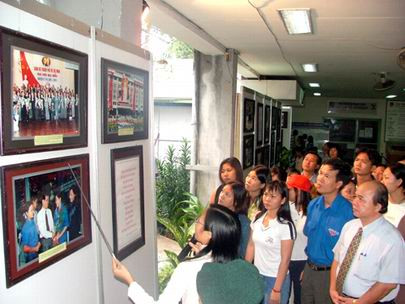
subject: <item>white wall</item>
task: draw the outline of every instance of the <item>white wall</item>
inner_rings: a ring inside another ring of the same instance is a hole
[[[183,138],[185,138],[191,141],[192,134],[191,119],[191,104],[183,104],[171,105],[155,104],[154,109],[154,120],[155,158],[163,159],[166,155],[166,152],[169,145],[173,145],[178,152]]]
[[[101,144],[101,101],[100,56],[151,71],[150,61],[129,53],[78,34],[1,2],[0,3],[0,25],[9,28],[65,46],[87,54],[89,59],[88,94],[88,146],[84,148],[6,156],[0,156],[0,166],[43,160],[86,153],[90,154],[90,192],[91,204],[109,241],[113,244],[112,223],[110,151],[114,148],[138,145],[143,145],[144,168],[145,232],[146,244],[123,261],[140,284],[152,295],[157,295],[156,227],[153,154],[151,124],[153,117],[152,105],[149,106],[149,137],[145,140],[113,144]],[[131,303],[127,297],[127,287],[113,278],[111,267],[111,259],[95,225],[92,220],[92,243],[7,289],[5,282],[5,269],[3,220],[0,216],[0,303],[39,303],[43,304],[100,303]],[[152,76],[150,71],[149,96],[152,96]]]
[[[381,120],[380,140],[379,145],[380,152],[385,152],[385,144],[384,140],[385,132],[386,101],[379,99],[361,99],[339,98],[317,97],[305,97],[303,104],[303,107],[293,107],[293,122],[300,122],[323,123],[323,118],[330,117],[358,118],[377,119]],[[371,102],[377,103],[377,109],[375,115],[356,113],[332,114],[328,114],[327,108],[328,106],[328,101],[357,102],[355,101],[364,103]]]
[[[2,217],[0,220],[0,303],[35,303],[52,304],[56,301],[61,304],[80,303],[99,303],[98,289],[97,249],[95,239],[97,233],[93,224],[92,231],[92,243],[15,285],[10,288],[6,289],[5,277],[4,236],[3,231],[4,223]],[[0,25],[32,35],[86,53],[90,52],[89,37],[85,37],[27,13],[21,11],[0,1]],[[97,197],[98,189],[93,181],[93,177],[97,175],[97,169],[92,164],[95,148],[89,144],[87,148],[55,151],[51,152],[33,153],[21,155],[0,156],[0,166],[20,163],[86,153],[90,153],[90,172],[91,198]],[[95,133],[90,131],[98,126],[94,125],[95,113],[88,110],[89,120],[88,140],[90,144],[94,139]],[[89,109],[95,106],[95,100],[89,100]],[[97,212],[97,202],[92,200],[92,205]],[[88,86],[89,93],[94,88]]]
[[[151,101],[149,104],[149,136],[147,140],[143,140],[112,144],[101,144],[101,128],[97,129],[99,146],[98,157],[98,175],[94,177],[94,182],[98,182],[100,211],[99,212],[101,224],[109,240],[113,243],[113,234],[112,211],[111,199],[112,195],[110,155],[112,149],[138,145],[143,145],[144,187],[145,229],[145,245],[129,256],[123,261],[134,277],[151,295],[157,295],[157,259],[156,236],[156,222],[154,178],[154,162],[152,142],[153,135],[151,131],[151,125],[153,121]],[[101,57],[118,62],[151,71],[150,62],[127,52],[118,49],[112,46],[97,41],[95,47],[96,59],[95,63],[97,79],[96,83],[98,87],[96,91],[97,107],[97,115],[101,124],[101,81],[100,63]],[[104,299],[104,303],[112,303],[116,304],[125,303],[131,303],[127,297],[127,286],[114,279],[111,270],[111,257],[103,243],[100,247],[100,263],[102,278],[102,287]],[[149,77],[149,96],[152,96],[152,90],[151,85],[152,76],[150,72]]]

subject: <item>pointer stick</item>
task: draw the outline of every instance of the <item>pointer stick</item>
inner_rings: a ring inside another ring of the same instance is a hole
[[[106,237],[94,213],[90,206],[90,205],[84,193],[83,192],[81,187],[74,172],[69,162],[68,164],[69,168],[75,180],[76,184],[79,188],[86,204],[88,208],[89,209],[95,223],[109,252],[114,259],[118,260],[115,256],[111,246]]]

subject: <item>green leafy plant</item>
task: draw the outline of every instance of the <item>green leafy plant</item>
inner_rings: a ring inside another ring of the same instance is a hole
[[[204,209],[203,205],[197,197],[189,193],[185,193],[187,199],[177,203],[177,210],[179,216],[172,219],[165,218],[158,215],[157,218],[158,222],[166,228],[170,235],[179,245],[182,249],[186,245],[193,232],[194,221],[201,215]],[[159,271],[159,288],[161,293],[166,286],[174,270],[177,266],[179,262],[177,258],[177,254],[168,250],[164,250],[168,259],[166,265]]]
[[[285,170],[286,170],[290,167],[294,166],[292,151],[287,149],[288,148],[283,147],[280,156],[280,167]]]
[[[180,149],[179,155],[177,157],[175,148],[173,146],[169,146],[167,151],[166,156],[163,160],[157,160],[156,191],[157,213],[158,216],[171,219],[178,215],[177,207],[180,207],[176,204],[188,198],[185,194],[189,189],[189,185],[190,181],[189,172],[186,167],[190,162],[190,146],[187,140],[183,139]]]
[[[202,204],[197,197],[189,193],[184,193],[188,198],[185,200],[181,201],[176,204],[176,215],[172,218],[167,218],[158,214],[157,217],[158,222],[166,228],[169,237],[170,237],[178,243],[180,247],[184,247],[187,243],[192,234],[192,226],[196,218],[200,216],[204,208]]]

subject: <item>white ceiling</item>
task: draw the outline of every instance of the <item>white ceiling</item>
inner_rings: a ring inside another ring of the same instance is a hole
[[[328,97],[368,98],[381,98],[389,94],[397,94],[399,99],[405,100],[405,70],[400,68],[397,63],[397,54],[405,45],[405,0],[300,0],[250,0],[251,4],[246,0],[147,0],[151,8],[152,23],[162,30],[188,43],[205,54],[220,54],[224,51],[223,47],[236,49],[240,54],[240,58],[262,76],[291,76],[296,78],[302,85],[308,95],[315,91],[308,86],[308,82],[320,82],[322,95]],[[277,11],[282,8],[311,8],[314,34],[289,36]],[[388,78],[395,80],[397,84],[394,88],[384,92],[376,92],[371,88],[380,79],[375,73],[388,72]],[[319,73],[305,73],[301,67],[301,63],[318,62]],[[268,28],[254,6],[259,7],[274,34]],[[282,50],[277,46],[276,39],[278,40]]]

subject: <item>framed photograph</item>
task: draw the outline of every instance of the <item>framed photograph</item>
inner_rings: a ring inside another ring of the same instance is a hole
[[[252,134],[250,135],[245,135],[243,138],[243,169],[249,168],[249,167],[253,166],[254,162],[254,135]]]
[[[91,231],[90,212],[85,201],[84,196],[89,200],[89,159],[88,154],[21,164],[2,167],[2,208],[3,214],[6,281],[7,288],[62,259],[91,242]]]
[[[257,146],[261,146],[263,143],[263,139],[264,135],[263,130],[263,104],[259,103],[257,103],[257,120],[256,131],[257,129],[256,136],[256,142]]]
[[[277,108],[273,106],[272,105],[271,117],[272,115],[271,123],[271,127],[272,131],[277,130],[278,119],[278,115]]]
[[[101,58],[102,96],[102,111],[103,115],[102,124],[102,143],[110,143],[146,139],[148,138],[148,125],[149,75],[147,71]]]
[[[1,73],[1,155],[80,147],[87,146],[87,79],[88,55],[36,38],[5,29],[0,27]]]
[[[257,148],[255,152],[255,165],[260,165],[258,164],[264,165],[264,156],[263,152],[264,152],[263,148]]]
[[[243,127],[244,133],[250,133],[254,131],[254,127],[255,109],[255,101],[251,99],[245,98],[244,99],[244,108],[243,123]]]
[[[142,146],[135,146],[111,150],[112,188],[112,206],[113,224],[114,246],[114,254],[120,260],[125,258],[145,244],[144,194],[143,153]]]
[[[270,153],[270,167],[276,164],[276,131],[274,130],[271,135]]]
[[[270,128],[271,128],[270,124],[270,120],[271,116],[270,115],[271,111],[271,107],[269,105],[265,105],[265,112],[264,135],[264,144],[269,144],[270,142]]]
[[[282,132],[281,124],[282,114],[281,114],[282,112],[280,108],[276,108],[277,112],[277,126],[276,124],[277,130],[277,142],[280,142],[282,139],[282,135],[281,130]]]
[[[270,167],[270,146],[268,145],[264,147],[263,148],[263,165],[268,166],[266,167]]]
[[[282,111],[281,122],[281,126],[283,129],[288,128],[288,117],[289,112],[287,111]]]

